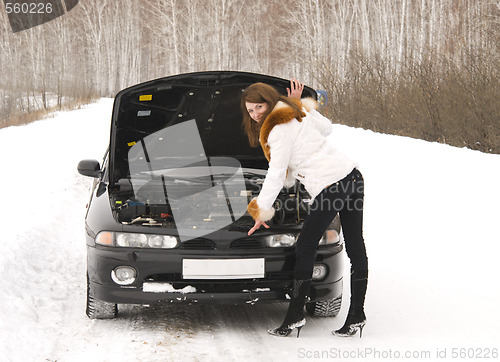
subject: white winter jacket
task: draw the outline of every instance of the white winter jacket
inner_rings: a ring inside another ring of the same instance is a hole
[[[358,165],[335,148],[325,138],[331,133],[332,125],[330,121],[316,110],[318,104],[312,98],[302,99],[302,115],[298,116],[293,114],[292,107],[283,102],[279,101],[264,121],[260,134],[260,143],[269,162],[268,172],[258,197],[253,199],[248,206],[248,211],[255,220],[267,221],[273,217],[274,213],[273,203],[283,186],[291,187],[296,179],[300,181],[313,199],[326,187],[344,178]]]

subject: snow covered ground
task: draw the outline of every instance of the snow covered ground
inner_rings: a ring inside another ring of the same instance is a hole
[[[270,361],[423,360],[427,361],[498,360],[500,341],[498,336],[500,293],[499,282],[500,156],[335,125],[332,140],[349,155],[358,161],[366,182],[365,236],[370,264],[370,275],[366,306],[368,320],[362,339],[333,337],[329,332],[343,324],[348,302],[347,297],[338,318],[309,319],[299,339],[268,336],[266,329],[280,324],[286,309],[284,304],[248,305],[243,306],[170,304],[159,307],[120,306],[119,316],[116,320],[90,321],[85,314],[85,267],[84,216],[91,180],[77,174],[76,165],[81,158],[101,159],[108,142],[112,100],[104,99],[81,110],[59,113],[55,117],[24,126],[0,130],[0,188],[2,192],[0,212],[1,231],[0,271],[2,278],[0,293],[0,360],[5,361]],[[344,296],[349,296],[346,282]]]

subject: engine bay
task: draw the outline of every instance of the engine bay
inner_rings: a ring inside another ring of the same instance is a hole
[[[227,194],[230,187],[222,188],[211,193],[203,192],[206,188],[206,183],[179,183],[179,180],[162,181],[158,180],[149,181],[136,192],[128,180],[122,180],[111,188],[110,192],[115,218],[121,223],[127,225],[139,225],[155,227],[176,227],[176,215],[184,215],[183,224],[187,224],[193,227],[205,226],[210,229],[210,225],[219,225],[227,219],[234,209],[245,210],[252,198],[258,195],[263,178],[253,176],[245,182],[246,188],[241,190],[232,190],[231,194]],[[274,217],[269,223],[277,225],[298,225],[303,221],[308,212],[309,195],[298,181],[292,188],[282,188],[275,202],[274,207],[276,211]],[[253,225],[253,218],[246,212],[239,217],[233,217],[231,224],[247,227]],[[182,196],[174,200],[169,198],[173,192],[167,192],[166,188],[175,188],[174,196]]]

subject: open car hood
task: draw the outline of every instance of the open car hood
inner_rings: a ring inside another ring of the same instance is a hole
[[[174,76],[143,83],[121,91],[116,97],[113,112],[109,158],[109,187],[111,201],[117,220],[126,225],[175,226],[182,241],[202,236],[243,220],[249,200],[259,193],[268,165],[260,147],[251,147],[241,125],[240,95],[245,88],[256,82],[263,82],[274,86],[285,96],[289,80],[249,73],[235,72],[202,72]],[[287,215],[283,208],[277,211],[277,222],[296,224],[300,219],[296,207]],[[294,198],[293,206],[298,204],[300,193],[295,190],[280,196],[285,199]],[[316,92],[310,88],[304,88],[303,96],[316,98]]]
[[[254,73],[223,71],[182,74],[146,82],[123,90],[116,95],[113,112],[110,147],[110,184],[129,175],[129,157],[131,148],[147,139],[157,138],[156,142],[169,132],[168,127],[188,122],[196,128],[201,144],[192,149],[189,145],[176,156],[190,156],[197,151],[203,149],[203,157],[230,157],[237,158],[243,167],[267,169],[267,163],[260,147],[251,147],[241,125],[242,117],[240,106],[240,96],[243,89],[256,82],[261,82],[273,85],[280,93],[287,95],[286,88],[290,86],[289,80]],[[305,86],[302,96],[317,98],[315,90]],[[168,150],[170,157],[176,148],[172,143]],[[182,142],[174,132],[170,134],[177,136],[177,142]],[[185,150],[188,154],[182,154]]]

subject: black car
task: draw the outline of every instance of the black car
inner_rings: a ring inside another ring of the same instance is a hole
[[[293,276],[294,246],[308,211],[309,195],[297,181],[294,187],[282,189],[275,203],[276,212],[269,229],[262,228],[249,237],[246,232],[254,225],[246,210],[249,201],[258,194],[269,165],[260,147],[252,149],[241,126],[240,93],[250,84],[260,82],[269,83],[285,95],[289,80],[259,74],[227,71],[216,71],[175,75],[132,86],[119,92],[114,101],[109,146],[101,166],[97,160],[82,160],[77,169],[83,175],[95,178],[85,221],[87,252],[87,314],[90,319],[113,318],[117,313],[117,304],[149,304],[167,301],[245,303],[287,301]],[[317,253],[312,284],[306,309],[313,316],[334,316],[339,312],[342,293],[343,245],[340,235],[340,224],[337,217],[321,241]],[[317,98],[316,91],[306,86],[302,96]]]

